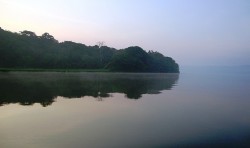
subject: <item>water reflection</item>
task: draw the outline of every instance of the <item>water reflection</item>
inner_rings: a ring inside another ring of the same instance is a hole
[[[57,96],[61,96],[69,98],[78,98],[86,96],[90,96],[100,99],[107,97],[112,97],[109,93],[123,93],[127,98],[132,99],[137,99],[141,98],[143,94],[157,94],[164,90],[170,90],[174,86],[178,79],[179,75],[177,74],[148,74],[116,73],[67,73],[45,72],[12,72],[8,73],[0,73],[0,105],[12,103],[19,103],[22,105],[31,105],[35,103],[39,103],[43,106],[47,106],[52,104]]]

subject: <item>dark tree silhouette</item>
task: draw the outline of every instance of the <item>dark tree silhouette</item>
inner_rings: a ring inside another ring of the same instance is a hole
[[[49,40],[57,42],[59,41],[55,40],[55,38],[53,36],[46,32],[47,33],[41,34],[43,35],[39,38]]]
[[[35,33],[31,31],[23,30],[25,31],[21,31],[20,34],[23,35],[31,37],[37,37]]]
[[[35,68],[58,69],[106,69],[111,71],[134,72],[165,72],[178,73],[179,69],[178,65],[171,57],[166,57],[160,53],[151,51],[147,52],[141,48],[137,46],[119,50],[105,46],[104,47],[104,42],[99,42],[94,46],[87,46],[83,44],[79,43],[75,43],[71,41],[67,41],[59,43],[53,36],[48,33],[45,33],[40,36],[36,36],[34,32],[25,30],[19,33],[14,33],[0,29],[0,68]]]

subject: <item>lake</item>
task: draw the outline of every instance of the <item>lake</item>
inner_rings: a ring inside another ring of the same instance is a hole
[[[90,148],[101,147],[120,147],[124,148],[135,147],[223,147],[250,147],[250,72],[249,67],[189,67],[185,68],[181,68],[181,74],[155,74],[133,73],[87,73],[81,72],[77,73],[63,72],[4,72],[0,73],[0,147],[3,148],[79,148],[86,147]]]

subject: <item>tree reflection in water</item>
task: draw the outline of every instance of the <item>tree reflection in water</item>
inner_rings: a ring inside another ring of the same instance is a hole
[[[143,94],[159,94],[163,90],[169,90],[177,83],[179,76],[178,74],[166,74],[162,73],[156,74],[147,73],[149,74],[141,73],[74,73],[52,72],[8,72],[0,73],[0,105],[12,103],[19,103],[22,105],[31,105],[35,103],[39,103],[44,107],[52,104],[57,96],[62,96],[68,98],[80,98],[86,96],[91,96],[95,98],[100,101],[104,98],[108,97],[112,97],[111,93],[121,93],[125,94],[126,98],[131,99],[137,99],[141,98]]]

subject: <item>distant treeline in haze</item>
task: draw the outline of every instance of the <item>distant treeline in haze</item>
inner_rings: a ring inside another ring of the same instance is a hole
[[[141,48],[137,46],[130,47],[123,49],[119,50],[105,46],[101,42],[99,45],[91,46],[87,46],[83,44],[70,41],[58,42],[53,36],[48,33],[45,33],[38,37],[34,32],[25,30],[18,33],[7,31],[0,28],[0,68],[25,68],[58,69],[107,69],[108,71],[131,72],[160,72],[179,73],[179,67],[177,63],[170,57],[166,57],[160,53],[152,51],[146,52]]]

